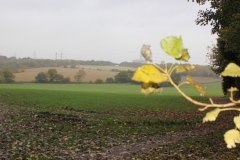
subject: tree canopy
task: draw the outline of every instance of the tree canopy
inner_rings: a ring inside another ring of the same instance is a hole
[[[217,34],[218,36],[217,41],[217,45],[212,47],[209,57],[212,65],[212,69],[216,74],[220,74],[224,69],[230,62],[237,63],[235,64],[240,65],[240,45],[239,47],[240,41],[240,0],[197,0],[195,1],[201,5],[204,5],[207,1],[210,2],[210,9],[202,10],[198,11],[198,16],[196,20],[196,24],[204,26],[208,24],[212,26],[212,34]],[[223,77],[222,87],[225,95],[229,87],[233,86],[235,87],[240,86],[239,84],[240,82],[238,78],[227,77]]]

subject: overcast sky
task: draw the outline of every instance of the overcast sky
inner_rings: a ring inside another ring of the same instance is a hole
[[[177,62],[164,53],[160,46],[160,40],[166,36],[177,36],[182,35],[184,47],[189,49],[190,57],[189,63],[194,64],[207,64],[207,60],[206,55],[208,46],[215,42],[216,36],[211,35],[211,26],[197,26],[195,22],[198,10],[208,7],[207,5],[201,6],[188,0],[0,0],[0,54],[8,57],[15,56],[18,58],[29,57],[34,58],[45,59],[55,59],[57,54],[57,59],[99,60],[111,61],[117,63],[125,61],[131,62],[133,60],[140,59],[140,50],[143,44],[150,44],[154,62],[159,63],[162,61],[173,62]]]

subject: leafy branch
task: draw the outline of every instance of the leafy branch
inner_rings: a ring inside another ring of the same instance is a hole
[[[199,111],[204,111],[210,108],[216,108],[211,111],[207,113],[205,117],[204,117],[202,122],[215,121],[220,112],[225,111],[233,110],[240,111],[240,108],[237,108],[237,104],[240,104],[240,100],[234,100],[233,96],[233,92],[238,91],[238,88],[231,88],[228,90],[230,93],[230,98],[229,98],[231,102],[224,104],[218,104],[214,103],[211,97],[209,97],[209,103],[204,103],[193,99],[184,93],[180,88],[183,85],[188,84],[194,87],[200,94],[200,96],[204,96],[207,91],[207,88],[203,88],[200,84],[195,82],[190,76],[187,76],[187,81],[183,82],[178,85],[174,82],[171,76],[174,71],[178,73],[194,69],[193,65],[186,66],[176,65],[172,65],[169,69],[166,64],[164,68],[152,62],[152,53],[150,49],[150,45],[143,45],[141,51],[142,56],[148,61],[152,64],[146,64],[136,70],[132,78],[133,81],[143,82],[141,92],[146,95],[154,93],[161,93],[162,89],[159,84],[163,82],[168,82],[186,99],[197,106],[201,106],[203,108],[199,108]],[[185,62],[189,62],[188,61],[190,57],[187,49],[183,47],[182,37],[169,36],[162,39],[160,43],[163,50],[169,55],[173,57],[177,60]],[[236,147],[235,143],[240,143],[240,131],[237,129],[240,129],[240,116],[234,117],[234,122],[237,128],[229,130],[225,133],[224,138],[228,148],[232,148]],[[240,77],[240,67],[233,63],[230,63],[221,74],[221,76],[225,76]],[[231,106],[233,108],[227,108]]]

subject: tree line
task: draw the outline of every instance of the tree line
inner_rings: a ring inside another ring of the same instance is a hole
[[[96,61],[92,60],[88,61],[76,60],[58,60],[42,59],[22,58],[16,59],[18,58],[12,57],[9,58],[5,56],[0,56],[0,68],[7,68],[10,70],[15,73],[24,71],[24,69],[30,68],[51,67],[63,67],[68,68],[68,67],[72,68],[76,68],[77,65],[85,65],[106,66],[115,66],[118,65],[109,61]],[[207,65],[196,65],[195,69],[188,72],[185,72],[180,75],[184,75],[188,74],[191,76],[198,76],[203,77],[201,76],[208,77],[216,77],[217,75],[211,70],[211,66]],[[118,64],[119,66],[136,68],[143,65],[142,64],[143,62],[134,61],[132,62],[122,62]],[[168,66],[172,65],[172,63],[168,63]],[[166,64],[159,64],[160,66]],[[179,64],[174,64],[177,65]],[[185,64],[188,65],[190,64]]]
[[[210,59],[210,63],[211,67],[215,74],[220,75],[224,70],[227,65],[232,62],[240,66],[240,46],[239,48],[240,40],[240,0],[208,0],[210,3],[210,9],[199,10],[197,19],[195,24],[204,26],[207,25],[212,25],[212,31],[211,29],[212,34],[216,34],[218,36],[216,40],[217,40],[216,44],[209,47],[208,59]],[[226,76],[222,78],[222,89],[225,96],[228,92],[227,90],[232,87],[236,87],[238,90],[237,94],[236,94],[239,99],[240,97],[240,78],[234,77],[230,77]],[[196,0],[197,4],[204,5],[207,1],[205,0]]]
[[[71,83],[71,81],[69,77],[66,77],[66,78],[61,74],[58,73],[56,69],[50,69],[46,72],[39,72],[35,78],[35,82],[38,83]],[[131,80],[132,77],[134,73],[134,71],[128,70],[126,71],[121,71],[112,78],[113,77],[108,77],[104,80],[100,78],[97,78],[94,82],[90,81],[87,83],[98,83],[96,84],[107,83],[109,84],[114,83],[138,83],[136,82]],[[86,75],[86,72],[83,70],[79,70],[74,76],[75,83],[83,83],[83,80]],[[179,84],[180,80],[181,82],[181,77],[179,74],[173,73],[172,76],[173,79],[176,84]],[[164,83],[160,85],[163,86],[170,86],[170,83]],[[85,81],[84,83],[86,83]]]

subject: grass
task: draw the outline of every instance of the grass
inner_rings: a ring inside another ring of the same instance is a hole
[[[21,84],[0,84],[0,89],[24,89],[45,90],[53,90],[70,91],[85,92],[106,93],[111,93],[132,94],[140,94],[140,90],[141,86],[140,85],[122,84],[49,84],[29,83],[25,83]],[[208,89],[206,96],[223,96],[220,83],[211,83],[207,84],[204,84],[203,87],[207,87]],[[167,87],[162,89],[164,89],[164,90],[161,96],[180,96],[180,95],[176,90],[175,88],[171,87]],[[199,93],[191,86],[187,85],[180,88],[187,94],[191,96],[199,96]]]
[[[120,84],[31,84],[25,83],[27,84],[0,84],[0,98],[2,102],[25,108],[25,107],[43,109],[70,108],[78,110],[87,110],[111,112],[114,111],[124,111],[129,112],[130,110],[143,109],[157,110],[168,109],[184,110],[187,109],[197,109],[197,107],[187,101],[177,92],[171,87],[165,88],[162,95],[150,95],[146,97],[139,93],[140,87],[139,85]],[[207,97],[200,97],[197,91],[191,87],[187,86],[188,87],[183,87],[183,91],[194,98],[203,101],[207,101]],[[205,86],[210,87],[208,95],[215,96],[221,96],[219,88],[219,84],[209,84]]]
[[[140,85],[120,84],[113,84],[109,85],[105,84],[0,84],[0,96],[1,104],[8,108],[9,117],[1,121],[0,134],[1,143],[0,144],[0,157],[7,159],[25,159],[29,158],[36,159],[61,159],[64,157],[68,159],[75,155],[80,155],[93,152],[104,152],[108,147],[147,141],[150,137],[158,135],[164,135],[170,132],[188,131],[196,128],[196,124],[200,123],[203,115],[196,111],[198,107],[187,101],[172,88],[165,88],[162,95],[150,95],[146,97],[139,93]],[[212,84],[205,84],[204,86],[208,87],[208,95],[213,96],[222,96],[220,84],[216,83]],[[188,86],[181,88],[189,95],[196,99],[203,101],[208,101],[208,97],[200,97],[194,89]],[[148,157],[148,155],[137,155],[140,157]],[[207,139],[200,143],[205,143]],[[158,148],[157,151],[161,152]]]

